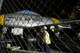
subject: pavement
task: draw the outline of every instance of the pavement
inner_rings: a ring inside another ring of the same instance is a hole
[[[6,52],[5,53],[45,53],[43,52],[33,51],[23,50],[9,50]],[[51,50],[51,52],[49,53],[72,53],[70,52],[66,52],[55,50]],[[0,53],[4,53],[4,51],[2,52],[0,52]]]

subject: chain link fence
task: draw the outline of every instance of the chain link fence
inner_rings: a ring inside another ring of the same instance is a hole
[[[1,13],[0,18],[0,49],[1,53],[47,53],[45,52],[52,53],[79,53],[80,51],[80,19],[79,21],[80,13],[80,2],[79,0],[75,1],[77,0],[66,0],[68,1],[64,0],[1,0],[0,2],[1,6],[0,15]],[[51,52],[48,52],[49,51]]]

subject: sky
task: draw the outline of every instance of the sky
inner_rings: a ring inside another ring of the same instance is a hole
[[[69,17],[67,17],[68,15],[73,9],[77,4],[79,1],[80,0],[4,0],[1,12],[4,13],[13,13],[17,11],[24,10],[26,9],[31,10],[38,13],[39,14],[43,16],[52,17],[60,18],[64,19]]]

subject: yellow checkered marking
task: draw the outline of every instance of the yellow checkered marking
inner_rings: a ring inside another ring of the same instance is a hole
[[[53,20],[54,24],[56,24],[60,23],[60,20],[59,20],[55,18],[50,18]]]

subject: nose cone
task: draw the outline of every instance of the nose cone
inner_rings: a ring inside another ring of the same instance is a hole
[[[0,15],[0,25],[4,25],[4,15]]]

